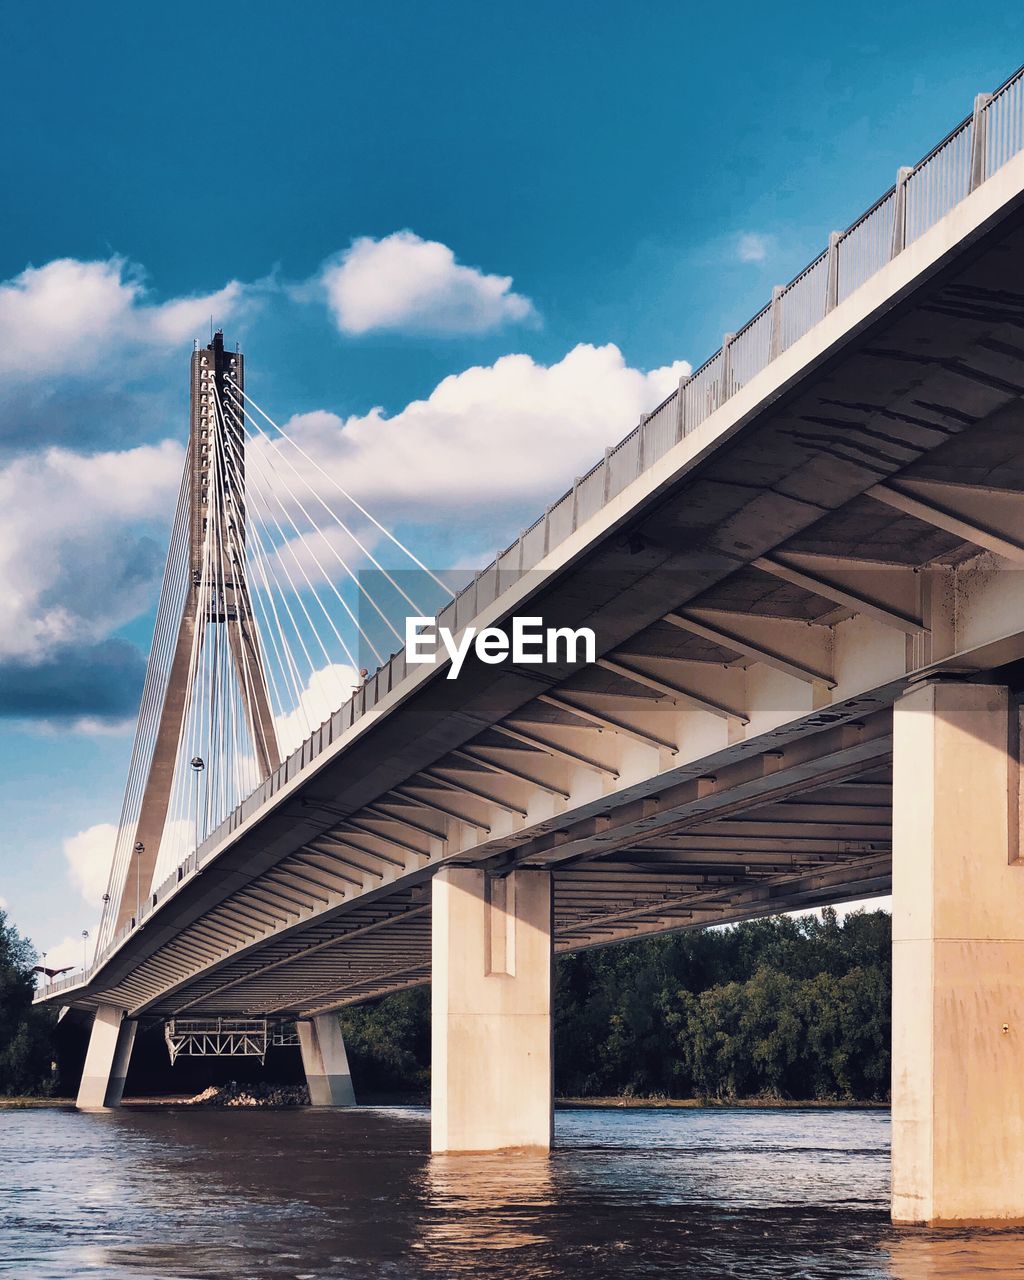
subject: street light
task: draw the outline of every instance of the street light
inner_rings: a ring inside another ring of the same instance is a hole
[[[195,829],[194,852],[195,866],[198,871],[199,823],[199,778],[205,767],[204,759],[197,755],[191,759],[191,767],[194,772],[195,785],[194,790],[194,823]]]
[[[86,972],[87,941],[90,935],[88,930],[84,929],[82,932],[83,948],[83,958],[82,971],[84,976]]]
[[[140,922],[141,914],[141,856],[145,849],[144,843],[140,841],[134,845],[134,850],[136,857],[136,869],[137,908],[135,920],[137,926]]]

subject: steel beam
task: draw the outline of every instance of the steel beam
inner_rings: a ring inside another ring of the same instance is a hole
[[[491,731],[521,743],[526,746],[564,760],[572,764],[580,765],[612,779],[618,779],[619,775],[618,771],[597,761],[524,730],[520,725],[513,725],[507,722],[502,722],[491,726]]]
[[[645,730],[587,707],[558,695],[550,694],[540,694],[537,700],[566,713],[573,715],[602,729],[627,736],[643,745],[666,751],[674,755],[679,752],[676,744]],[[582,696],[583,692],[576,690],[577,696]]]
[[[570,792],[505,765],[483,757],[476,753],[461,749],[450,751],[449,756],[490,772],[494,772],[527,784],[540,790],[564,799],[570,799]]]
[[[739,719],[742,723],[748,723],[749,717],[735,706],[727,705],[724,701],[698,689],[675,681],[671,682],[628,665],[616,659],[599,658],[597,665],[625,680],[657,692],[676,703],[683,702],[722,717]]]
[[[775,555],[770,557],[760,557],[753,561],[754,567],[800,588],[911,635],[917,634],[924,629],[919,607],[915,610],[886,602],[877,588],[889,579],[899,577],[903,590],[898,593],[916,600],[919,596],[919,579],[912,567],[867,563],[850,559],[837,564],[836,556],[801,557],[802,566]],[[806,567],[809,561],[819,561],[819,566],[813,573]]]
[[[744,614],[710,608],[689,608],[665,615],[665,620],[681,630],[690,632],[748,659],[759,662],[800,680],[834,687],[830,629],[807,622],[755,614]]]
[[[479,830],[489,833],[491,829],[488,824],[479,820],[442,805],[433,800],[429,801],[413,795],[407,795],[404,790],[396,788],[391,790],[385,798],[393,803],[399,803],[409,806],[422,808]],[[406,785],[416,785],[415,779],[411,779]]]
[[[1019,492],[950,483],[940,483],[902,478],[897,482],[878,483],[868,490],[869,496],[886,505],[951,534],[969,543],[1015,562],[1024,561],[1024,527],[1021,520],[1022,496]]]
[[[430,770],[421,771],[419,776],[430,783],[454,790],[486,804],[524,818],[528,815],[528,810],[524,807],[458,781],[441,776],[436,770],[446,767],[442,760]],[[408,785],[416,785],[415,777]]]

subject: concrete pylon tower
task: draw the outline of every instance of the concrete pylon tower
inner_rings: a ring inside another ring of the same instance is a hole
[[[245,707],[252,744],[262,776],[267,777],[281,762],[262,654],[253,615],[245,562],[246,520],[244,486],[245,435],[240,400],[244,384],[244,356],[225,350],[223,332],[217,331],[208,345],[192,353],[189,458],[189,562],[192,578],[184,604],[135,835],[135,841],[114,923],[115,934],[131,921],[141,898],[149,892],[167,817],[170,798],[192,695],[189,678],[203,647],[207,627],[218,623],[226,627],[232,664]]]

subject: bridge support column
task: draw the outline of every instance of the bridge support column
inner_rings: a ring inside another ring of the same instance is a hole
[[[104,1110],[120,1106],[137,1026],[136,1022],[125,1018],[123,1009],[110,1005],[100,1005],[96,1010],[76,1105],[80,1110]]]
[[[357,1105],[351,1077],[345,1045],[337,1015],[325,1014],[296,1024],[300,1045],[301,1056],[311,1103],[315,1107],[349,1107]]]
[[[894,710],[892,1216],[899,1223],[1003,1222],[1024,1219],[1024,1090],[1020,1073],[1024,1054],[1024,867],[1017,865],[1018,800],[1015,713],[1005,687],[938,681],[911,689]]]
[[[488,1151],[517,1148],[547,1151],[551,1146],[553,1115],[552,1028],[552,884],[550,872],[520,870],[499,878],[474,868],[441,869],[432,880],[432,1077],[431,1144],[434,1153]]]

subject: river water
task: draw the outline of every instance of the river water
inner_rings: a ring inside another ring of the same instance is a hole
[[[0,1112],[0,1275],[26,1280],[77,1277],[243,1280],[456,1277],[538,1280],[550,1277],[706,1277],[937,1280],[1024,1277],[1024,1234],[1013,1231],[893,1231],[887,1220],[889,1116],[876,1111],[586,1109],[556,1113],[557,1151],[550,1156],[428,1157],[428,1113],[418,1108],[369,1108],[340,1112],[158,1109],[135,1108],[98,1116],[57,1109]]]

